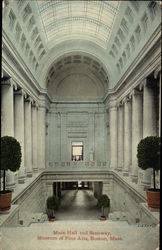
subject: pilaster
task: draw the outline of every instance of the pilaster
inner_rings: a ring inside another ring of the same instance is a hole
[[[118,105],[118,124],[117,122],[118,126],[118,160],[117,169],[118,171],[122,171],[123,167],[124,155],[123,147],[124,149],[124,119],[123,115],[124,117],[124,112],[123,105],[124,104],[120,103]]]
[[[118,145],[117,143],[118,137],[117,116],[117,108],[116,103],[110,103],[109,110],[109,121],[110,137],[110,168],[112,169],[116,169],[117,167],[118,150]]]
[[[45,143],[46,139],[45,141],[46,131],[46,107],[44,106],[39,106],[38,109],[38,123],[37,127],[38,131],[38,141],[37,139],[38,147],[38,169],[45,169]]]
[[[124,176],[128,176],[129,174],[132,162],[132,106],[131,99],[129,97],[125,97],[124,101],[123,99],[124,107],[124,163],[123,174]]]
[[[22,159],[20,168],[18,174],[18,182],[20,183],[24,183],[25,181],[25,170],[24,153],[24,139],[25,135],[24,122],[24,97],[26,97],[26,93],[21,89],[21,90],[15,92],[14,95],[14,117],[15,117],[14,121],[14,125],[15,137],[20,143],[21,147]]]
[[[137,183],[138,179],[138,170],[139,170],[137,158],[137,146],[139,142],[142,138],[143,120],[143,105],[142,92],[137,90],[133,90],[131,94],[132,96],[132,171],[131,178],[133,182]]]
[[[64,162],[67,160],[67,149],[66,134],[66,121],[67,117],[66,113],[63,113],[62,111],[61,116],[61,161]]]
[[[38,161],[37,157],[38,151],[38,104],[35,102],[34,102],[31,108],[32,116],[32,159],[33,171],[36,172],[38,171]]]
[[[25,166],[27,177],[32,177],[32,170],[33,172],[32,165],[32,132],[31,115],[31,105],[33,101],[29,96],[26,100],[25,98]]]
[[[89,159],[88,159],[90,163],[90,165],[92,165],[93,167],[94,163],[94,155],[95,151],[94,153],[95,143],[94,145],[95,141],[94,143],[95,133],[95,127],[94,114],[93,112],[89,112],[89,118],[88,129],[89,145]]]

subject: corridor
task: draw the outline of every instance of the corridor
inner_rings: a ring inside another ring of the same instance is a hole
[[[61,204],[59,208],[56,212],[56,219],[61,220],[98,220],[98,219],[100,215],[100,211],[97,207],[97,200],[94,196],[92,191],[90,190],[63,190],[62,193]]]

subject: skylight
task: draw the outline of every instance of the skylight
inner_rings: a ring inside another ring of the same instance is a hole
[[[65,0],[37,0],[37,3],[42,21],[42,28],[44,31],[48,43],[52,41],[55,43],[68,39],[77,38],[88,39],[93,41],[106,49],[110,35],[113,25],[114,21],[119,9],[120,1],[107,1],[79,0],[75,1]]]

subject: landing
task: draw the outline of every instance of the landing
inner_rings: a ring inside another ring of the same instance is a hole
[[[92,191],[90,190],[65,190],[67,191],[62,191],[61,205],[59,209],[56,214],[56,218],[59,220],[98,220],[100,216],[100,211],[97,207],[97,200],[94,196]]]

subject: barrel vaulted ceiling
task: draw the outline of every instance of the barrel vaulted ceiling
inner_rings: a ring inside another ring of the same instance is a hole
[[[52,42],[53,45],[63,40],[78,37],[90,40],[106,48],[113,26],[115,19],[119,9],[120,1],[93,1],[81,0],[77,1],[59,0],[52,1],[50,0],[45,1],[37,0],[37,3],[42,23],[42,31],[44,31],[45,37],[47,42]]]
[[[44,88],[51,85],[54,80],[68,67],[84,69],[87,62],[89,62],[88,69],[96,78],[96,83],[100,79],[105,94],[108,88],[112,88],[116,84],[144,46],[150,37],[151,38],[161,21],[158,1],[129,1],[71,0],[2,0],[4,4],[2,25],[3,37],[3,47],[6,51],[7,46],[10,51],[16,50],[40,86]],[[69,58],[68,65],[65,61]]]

